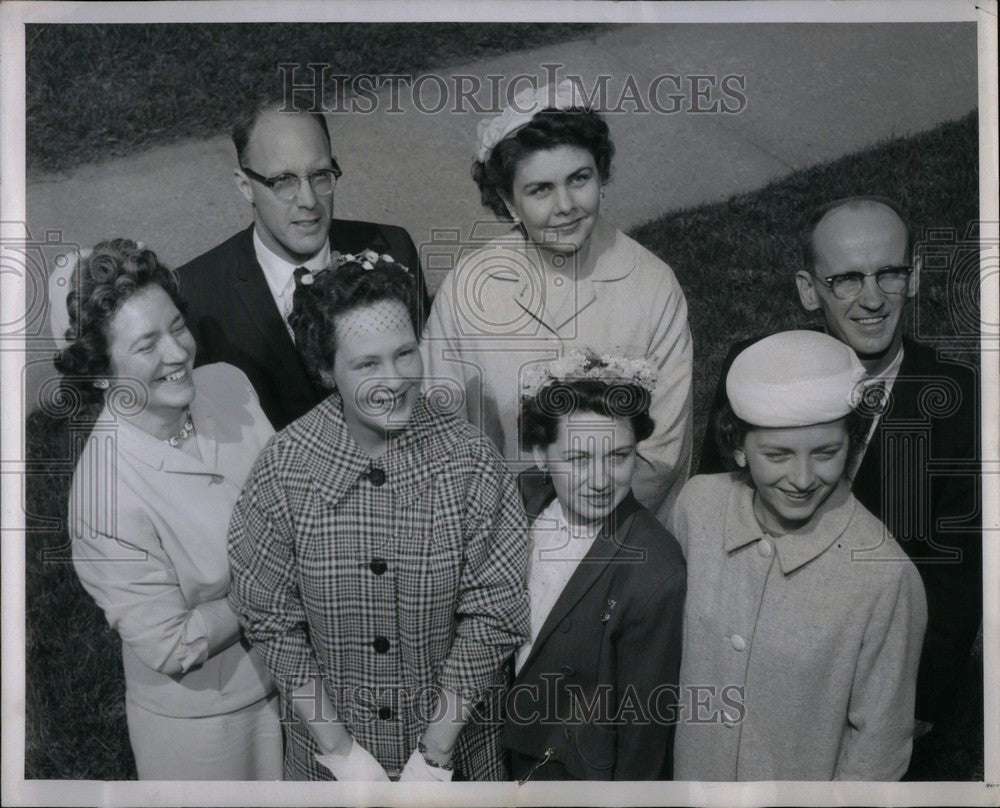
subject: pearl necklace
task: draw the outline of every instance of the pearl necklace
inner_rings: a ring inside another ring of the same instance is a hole
[[[193,434],[195,430],[190,411],[189,409],[184,425],[178,433],[163,441],[173,447],[177,447],[183,441]]]

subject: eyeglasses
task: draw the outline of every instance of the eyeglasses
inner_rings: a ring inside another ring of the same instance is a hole
[[[280,199],[284,201],[293,201],[297,195],[303,180],[307,180],[313,192],[317,195],[324,196],[332,192],[343,172],[331,157],[332,168],[318,170],[305,177],[300,177],[296,174],[286,173],[271,177],[266,177],[242,165],[241,170],[250,178],[266,186]]]
[[[881,291],[887,294],[899,294],[906,290],[909,277],[913,271],[913,267],[907,266],[886,266],[872,273],[848,272],[822,278],[822,282],[829,288],[838,299],[847,300],[857,297],[861,293],[866,277],[874,276]]]

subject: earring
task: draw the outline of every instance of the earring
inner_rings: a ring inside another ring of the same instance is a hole
[[[109,383],[107,379],[99,379],[93,382],[93,386],[98,389],[105,390],[109,389]]]
[[[747,464],[747,459],[745,453],[741,450],[736,450],[734,453],[734,459],[736,463],[739,468],[745,468]]]
[[[551,477],[548,470],[547,466],[542,466],[541,470],[543,474],[542,480],[542,484],[546,486],[551,485]]]
[[[606,187],[602,186],[600,192],[600,198],[602,198],[602,200],[605,196],[605,188]]]

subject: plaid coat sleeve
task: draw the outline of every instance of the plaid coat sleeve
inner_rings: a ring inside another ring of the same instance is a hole
[[[466,492],[464,556],[456,607],[456,636],[438,676],[439,685],[474,700],[494,682],[502,664],[529,636],[529,613],[526,583],[528,552],[528,531],[527,520],[516,484],[497,451],[487,439],[477,436],[472,445],[475,456],[464,478],[470,482]]]
[[[288,504],[283,486],[280,444],[272,441],[259,458],[236,505],[230,522],[228,544],[231,569],[230,603],[239,616],[244,631],[264,660],[280,692],[286,697],[322,672],[309,641],[306,614],[300,598],[297,582],[293,532]]]

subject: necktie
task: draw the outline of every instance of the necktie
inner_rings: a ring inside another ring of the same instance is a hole
[[[289,277],[283,289],[280,297],[282,317],[290,335],[294,342],[294,335],[288,322],[288,318],[292,309],[294,292],[298,281],[308,270],[304,267],[297,267]]]
[[[886,382],[882,379],[875,379],[865,384],[860,403],[857,409],[862,418],[864,439],[863,443],[854,457],[848,462],[848,476],[852,481],[857,473],[873,435],[876,423],[884,411],[887,402],[886,389]]]

